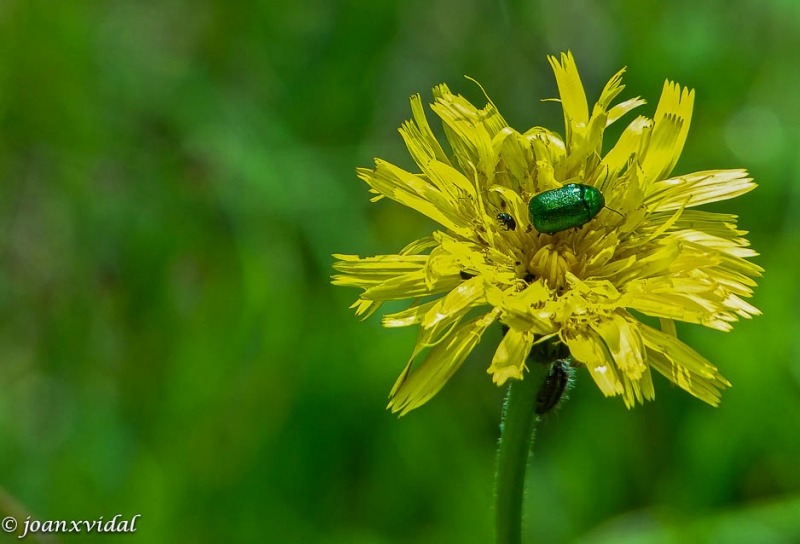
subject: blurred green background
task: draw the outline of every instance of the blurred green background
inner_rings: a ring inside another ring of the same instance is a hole
[[[219,0],[99,1],[5,0],[0,8],[0,482],[10,496],[39,520],[141,515],[135,536],[61,535],[62,542],[130,540],[159,543],[491,543],[492,476],[502,394],[485,372],[500,331],[491,332],[451,383],[431,403],[400,420],[384,410],[389,390],[410,353],[416,331],[382,330],[376,316],[361,325],[348,308],[358,292],[330,286],[331,253],[387,254],[431,230],[431,222],[390,201],[369,205],[366,187],[353,173],[377,156],[411,167],[396,128],[410,115],[407,98],[442,81],[482,106],[482,94],[463,74],[479,79],[510,124],[521,130],[540,124],[562,132],[560,107],[540,100],[557,94],[546,56],[571,48],[591,100],[619,67],[629,66],[623,99],[642,94],[650,103],[639,111],[652,116],[665,77],[698,89],[692,129],[676,174],[711,168],[748,167],[761,186],[745,197],[707,208],[738,213],[767,271],[753,301],[765,314],[727,334],[681,326],[680,336],[715,363],[734,385],[715,410],[657,378],[655,402],[628,412],[620,399],[605,399],[583,371],[568,403],[541,426],[526,505],[528,537],[539,542],[800,542],[800,154],[800,3],[790,0],[637,2],[430,0],[379,2],[358,0],[240,3]]]

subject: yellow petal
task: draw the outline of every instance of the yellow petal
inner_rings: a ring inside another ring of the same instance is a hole
[[[646,100],[636,97],[622,102],[616,105],[608,111],[606,126],[609,126],[618,120],[627,113],[640,106],[646,104]]]
[[[561,99],[567,130],[567,146],[569,150],[577,143],[572,136],[577,132],[581,132],[588,122],[589,118],[588,104],[583,86],[580,79],[574,59],[570,51],[561,54],[560,62],[555,56],[549,56],[548,60],[554,72]]]
[[[652,128],[652,120],[643,116],[639,116],[626,127],[619,139],[612,149],[606,155],[601,164],[601,168],[607,168],[609,172],[609,176],[613,178],[627,166],[632,157],[641,153],[644,144],[648,141],[650,132]]]
[[[462,283],[432,305],[422,318],[417,344],[421,347],[426,347],[434,345],[441,341],[446,335],[448,330],[455,326],[471,309],[486,303],[483,278],[478,276]]]
[[[460,95],[453,95],[447,86],[442,84],[434,88],[435,103],[430,108],[442,119],[446,136],[462,169],[468,173],[473,169],[480,169],[485,175],[493,171],[496,164],[496,157],[491,138],[507,125],[493,104],[489,103],[483,110],[477,108]]]
[[[680,253],[681,249],[679,244],[666,241],[664,243],[651,249],[647,254],[642,250],[643,255],[636,256],[636,260],[613,276],[613,282],[618,285],[623,285],[637,278],[646,278],[662,274],[668,270]]]
[[[332,283],[336,285],[367,288],[379,285],[389,279],[410,273],[422,271],[428,259],[428,255],[388,255],[362,258],[352,255],[334,254],[333,256],[340,260],[332,265],[334,269],[343,273],[332,276]]]
[[[703,290],[697,295],[690,294],[687,290],[687,282],[680,283],[679,279],[654,278],[650,280],[638,280],[629,284],[626,288],[625,305],[646,315],[662,318],[699,324],[722,331],[727,331],[732,328],[730,322],[735,319],[730,312],[726,312],[721,300],[713,301],[720,298],[713,294],[714,285],[710,283],[697,283],[697,288]]]
[[[748,175],[747,171],[742,169],[734,170],[715,170],[698,172],[664,180],[654,183],[648,191],[646,204],[655,211],[667,211],[677,209],[683,205],[690,207],[728,199],[744,194],[754,189],[756,185]]]
[[[546,310],[544,303],[552,298],[552,293],[542,280],[528,285],[524,290],[519,291],[514,287],[503,290],[495,286],[488,286],[486,293],[487,301],[494,307],[502,310],[502,323],[519,330],[531,330],[537,334],[543,335],[552,333],[557,330],[557,325],[553,322],[551,313]]]
[[[361,321],[366,320],[378,310],[383,303],[380,301],[375,301],[358,299],[348,308],[355,309],[355,315],[361,317]]]
[[[410,363],[393,388],[388,408],[394,413],[399,411],[401,416],[422,405],[434,396],[460,367],[478,342],[488,326],[495,321],[497,313],[493,312],[468,322],[449,335],[444,341],[433,348],[419,367],[409,373]]]
[[[596,105],[603,111],[607,111],[610,104],[626,86],[622,84],[622,77],[627,69],[623,67],[613,76],[610,79],[606,84]]]
[[[690,90],[670,81],[666,81],[656,111],[651,139],[642,163],[642,167],[649,182],[662,179],[669,175],[681,154],[688,132],[693,109],[694,90]]]
[[[411,108],[416,130],[415,136],[426,144],[432,155],[436,160],[446,164],[450,164],[447,156],[443,149],[434,135],[429,125],[425,114],[420,95],[416,94],[410,98]],[[411,122],[408,122],[409,128],[413,133],[414,131],[411,126]]]
[[[534,127],[524,133],[524,137],[526,137],[532,146],[538,170],[540,164],[549,164],[552,169],[552,164],[557,163],[567,156],[566,145],[559,135],[542,127]],[[552,187],[538,187],[536,191],[545,190]],[[537,173],[539,177],[542,175]]]
[[[737,216],[732,214],[724,214],[700,210],[692,209],[690,210],[685,210],[675,225],[676,230],[692,230],[701,231],[708,234],[722,238],[731,240],[740,246],[744,247],[750,244],[743,236],[747,234],[747,231],[737,229]]]
[[[591,324],[592,329],[599,334],[617,366],[629,379],[638,381],[645,369],[644,358],[644,347],[638,325],[618,314],[614,314],[608,319],[601,319]]]
[[[463,217],[459,200],[454,200],[452,196],[442,192],[436,186],[417,175],[412,174],[398,167],[380,159],[375,159],[376,166],[374,170],[361,168],[357,170],[358,176],[372,187],[387,197],[418,211],[436,221],[445,227],[466,237],[471,236],[471,231],[467,226],[468,220]]]
[[[643,324],[641,327],[647,351],[647,362],[660,373],[691,394],[712,405],[717,407],[720,397],[719,390],[731,385],[719,373],[716,368],[698,353],[676,338]]]
[[[560,161],[555,170],[556,178],[569,181],[573,178],[579,178],[585,184],[591,185],[596,178],[589,175],[594,169],[599,159],[599,153],[601,152],[603,131],[606,125],[606,115],[604,111],[596,108],[587,126],[583,129],[580,137],[575,137],[570,145],[570,152],[565,160]]]
[[[502,132],[507,133],[506,137],[502,139],[501,146],[496,152],[502,159],[505,169],[499,170],[495,173],[496,182],[512,189],[519,193],[533,191],[531,162],[533,158],[533,152],[529,139],[508,126]]]
[[[660,326],[663,333],[668,334],[677,338],[677,331],[674,319],[663,318],[659,318]]]
[[[405,327],[420,324],[425,315],[434,305],[438,303],[438,299],[420,304],[415,304],[405,310],[384,315],[381,321],[383,326],[388,328]]]
[[[639,379],[633,379],[623,373],[621,376],[624,390],[622,394],[626,407],[630,409],[638,402],[643,405],[644,400],[654,400],[655,394],[652,382],[652,377],[649,368],[645,367],[644,371]]]
[[[391,300],[400,300],[437,294],[448,291],[458,285],[462,280],[457,274],[452,276],[437,276],[434,282],[428,283],[423,272],[419,271],[389,278],[380,284],[365,290],[361,295],[363,299],[384,301]]]
[[[477,197],[475,187],[471,181],[460,172],[448,164],[436,161],[433,161],[428,164],[426,172],[430,180],[439,187],[447,191],[454,198],[463,203],[464,200],[474,201]]]
[[[572,357],[586,366],[595,382],[605,396],[615,396],[624,392],[623,386],[612,359],[601,338],[594,332],[589,329],[575,330],[562,330],[561,339],[568,346]]]
[[[525,363],[534,341],[534,334],[530,331],[521,331],[513,329],[509,329],[498,346],[487,372],[493,375],[493,381],[498,385],[502,385],[510,378],[523,379],[523,372],[526,368]]]

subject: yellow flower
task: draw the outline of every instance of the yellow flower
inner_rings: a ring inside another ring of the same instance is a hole
[[[622,89],[622,69],[607,83],[591,112],[571,53],[548,58],[555,73],[565,120],[565,138],[540,126],[521,133],[509,127],[491,101],[481,110],[443,85],[434,88],[432,110],[442,119],[444,132],[453,154],[449,156],[435,137],[427,121],[419,94],[411,97],[412,118],[399,130],[421,173],[411,173],[377,158],[374,169],[357,169],[358,176],[369,185],[375,201],[387,197],[412,208],[436,221],[444,228],[409,244],[397,254],[364,258],[338,254],[332,283],[364,289],[353,307],[364,319],[376,311],[383,301],[413,299],[408,309],[383,316],[384,327],[420,326],[411,358],[391,391],[389,407],[404,414],[430,400],[457,371],[490,325],[497,321],[508,327],[488,369],[497,384],[524,377],[527,355],[535,343],[553,339],[566,345],[574,359],[585,366],[604,396],[621,395],[627,407],[654,397],[651,368],[706,403],[717,406],[721,390],[730,385],[712,364],[676,337],[674,319],[728,332],[736,320],[761,313],[746,301],[763,269],[745,259],[757,255],[736,225],[736,216],[692,209],[702,204],[732,198],[756,187],[745,170],[712,170],[670,177],[687,138],[695,92],[667,80],[652,120],[641,115],[631,122],[611,150],[602,157],[603,130],[645,101],[638,97],[610,106]],[[575,182],[602,190],[607,208],[582,226],[552,234],[538,233],[531,224],[527,205],[534,195]],[[660,330],[640,321],[632,311],[660,319]],[[498,213],[508,213],[516,223],[515,229],[498,220]]]

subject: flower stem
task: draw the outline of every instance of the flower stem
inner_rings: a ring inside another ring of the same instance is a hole
[[[513,380],[508,389],[503,414],[497,458],[495,481],[496,544],[521,544],[521,517],[526,468],[533,443],[535,426],[539,419],[536,413],[538,393],[545,381],[555,358],[551,356],[550,346],[542,346],[542,349],[534,349],[529,358],[528,366],[530,370],[522,380]]]

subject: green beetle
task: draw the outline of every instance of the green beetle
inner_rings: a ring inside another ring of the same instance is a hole
[[[601,191],[594,187],[573,183],[559,188],[546,191],[535,196],[529,201],[529,210],[532,222],[536,230],[542,233],[552,234],[572,228],[579,227],[593,219],[605,205],[605,200]]]

